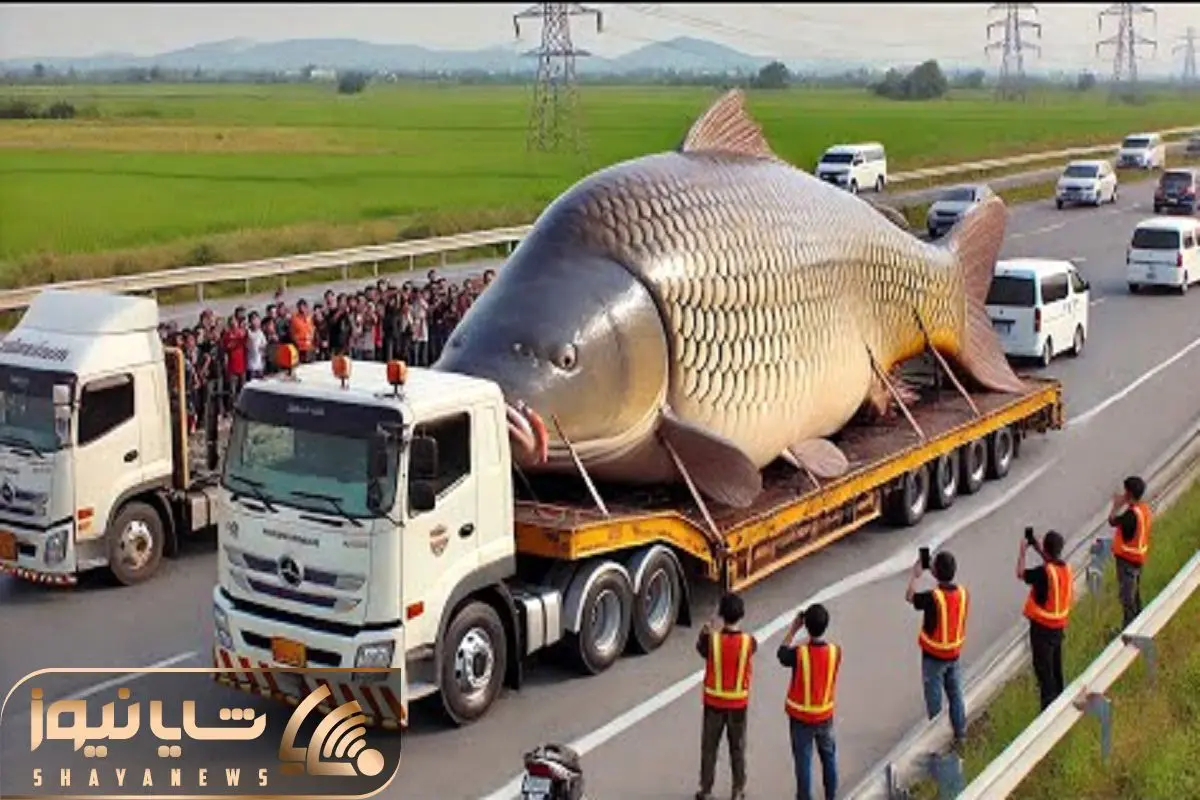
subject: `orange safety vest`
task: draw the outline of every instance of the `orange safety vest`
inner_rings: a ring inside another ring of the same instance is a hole
[[[938,587],[932,590],[931,595],[936,607],[936,624],[932,634],[927,634],[923,624],[918,637],[918,643],[923,651],[933,657],[944,660],[953,660],[959,658],[965,638],[966,621],[968,612],[968,595],[966,589],[960,586],[949,592]]]
[[[1024,616],[1046,628],[1059,630],[1066,629],[1073,597],[1073,574],[1069,565],[1065,563],[1060,564],[1046,563],[1045,568],[1048,584],[1046,606],[1040,606],[1036,601],[1033,587],[1031,587],[1024,609]]]
[[[752,671],[752,636],[743,632],[713,632],[710,637],[704,684],[704,705],[715,709],[734,710],[747,708]]]
[[[1139,566],[1144,565],[1148,551],[1151,526],[1151,512],[1147,504],[1138,501],[1130,506],[1137,520],[1137,527],[1132,541],[1127,543],[1122,532],[1118,529],[1113,537],[1112,546],[1113,555],[1131,564]]]
[[[833,718],[835,705],[836,682],[841,662],[841,649],[833,644],[817,646],[809,643],[795,647],[796,660],[784,707],[790,717],[800,722],[810,724],[821,724]]]

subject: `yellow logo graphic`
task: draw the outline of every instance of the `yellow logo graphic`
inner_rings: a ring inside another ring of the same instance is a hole
[[[287,775],[337,776],[352,777],[358,774],[373,777],[383,770],[385,763],[384,757],[378,750],[366,748],[366,718],[359,703],[355,700],[343,704],[332,711],[320,722],[311,737],[307,748],[295,747],[295,738],[308,714],[333,694],[327,686],[322,684],[299,704],[288,721],[279,747],[279,759],[285,763],[280,769]],[[330,763],[321,759],[348,759],[354,763]]]

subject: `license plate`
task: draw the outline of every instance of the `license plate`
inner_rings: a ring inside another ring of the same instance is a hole
[[[4,532],[0,532],[0,560],[17,561],[18,550],[16,538],[14,534]]]
[[[551,780],[548,778],[531,776],[525,776],[521,790],[525,798],[542,798],[549,797],[552,787]]]
[[[1002,333],[1007,334],[1011,328],[1012,324],[1011,321],[993,320],[993,325],[996,331]]]
[[[303,643],[280,637],[273,637],[271,641],[272,657],[275,662],[293,667],[305,667],[307,663],[306,648]]]

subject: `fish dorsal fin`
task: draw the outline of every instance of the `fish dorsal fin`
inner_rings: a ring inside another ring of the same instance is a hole
[[[704,152],[734,154],[760,158],[778,160],[777,156],[772,152],[759,124],[745,110],[745,94],[739,89],[732,89],[711,105],[699,119],[693,124],[679,149],[680,153],[695,153]]]

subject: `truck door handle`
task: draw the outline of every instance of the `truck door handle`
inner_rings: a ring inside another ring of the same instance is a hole
[[[472,535],[475,529],[473,523],[465,523],[459,530],[459,534],[460,538],[466,538]]]
[[[135,449],[125,453],[123,459],[125,463],[130,463],[136,460],[138,456],[138,451]]]

